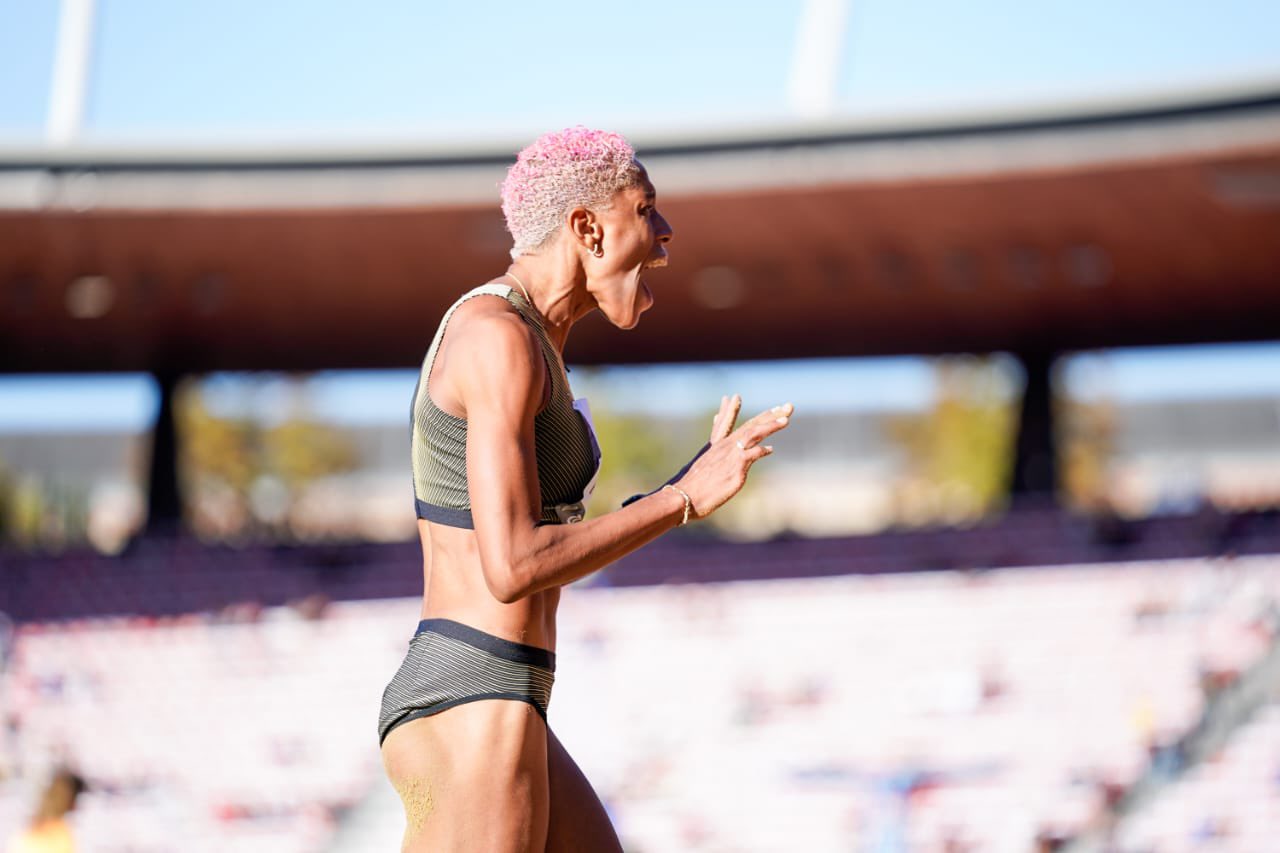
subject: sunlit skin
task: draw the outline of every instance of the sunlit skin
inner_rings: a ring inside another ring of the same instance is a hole
[[[665,489],[612,512],[572,525],[536,525],[540,506],[534,443],[534,417],[549,399],[548,367],[535,334],[503,298],[482,295],[463,303],[449,323],[428,380],[429,394],[439,409],[467,420],[467,467],[474,531],[418,521],[424,556],[423,618],[448,618],[509,640],[555,650],[555,613],[562,586],[602,568],[681,523],[684,497]],[[406,805],[405,851],[621,851],[621,847],[597,794],[539,715],[524,702],[491,700],[467,703],[402,725],[390,732],[383,747],[384,768]],[[657,209],[656,190],[642,170],[639,184],[618,191],[607,209],[573,208],[554,238],[536,252],[520,256],[508,269],[526,288],[555,346],[562,352],[574,323],[596,309],[621,330],[633,328],[655,299],[644,278],[648,270],[665,265],[673,231]],[[791,404],[774,407],[736,427],[741,400],[737,395],[723,397],[712,427],[711,446],[676,484],[691,496],[693,518],[705,517],[738,493],[752,464],[772,451],[763,441],[789,423]],[[506,274],[493,281],[519,288]]]

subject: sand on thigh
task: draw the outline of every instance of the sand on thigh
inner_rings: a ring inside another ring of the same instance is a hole
[[[483,700],[457,706],[398,726],[387,736],[382,749],[384,769],[404,804],[406,827],[402,850],[406,852],[484,850],[522,852],[545,848],[548,816],[547,730],[541,717],[526,703],[507,700]]]
[[[402,801],[406,817],[406,838],[411,838],[420,834],[425,827],[427,820],[434,808],[434,802],[430,782],[427,778],[412,776],[402,780],[397,789]]]

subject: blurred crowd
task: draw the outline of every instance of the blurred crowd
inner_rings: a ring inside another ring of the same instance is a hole
[[[1273,680],[1280,564],[1265,556],[1091,566],[654,586],[575,588],[564,599],[552,725],[602,793],[630,851],[779,849],[907,851],[1056,850],[1073,839],[1095,836],[1122,853],[1193,849],[1197,839],[1212,838],[1221,850],[1253,851],[1260,833],[1280,833],[1280,680]],[[2,683],[6,731],[0,755],[0,823],[13,838],[63,825],[94,851],[370,849],[340,846],[340,828],[354,819],[396,829],[399,803],[382,801],[372,711],[416,621],[416,598],[340,602],[306,595],[281,608],[243,602],[202,614],[31,622],[12,626]],[[67,799],[41,795],[51,775],[68,766],[88,785],[73,813]],[[1250,688],[1256,708],[1222,716]]]

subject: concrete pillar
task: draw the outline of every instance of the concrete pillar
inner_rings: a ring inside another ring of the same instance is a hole
[[[1057,483],[1056,449],[1054,442],[1053,417],[1052,368],[1056,354],[1049,352],[1023,352],[1018,354],[1026,376],[1017,436],[1011,493],[1015,503],[1040,502],[1052,502],[1056,495]]]

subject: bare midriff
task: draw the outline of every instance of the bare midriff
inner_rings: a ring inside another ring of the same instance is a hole
[[[440,618],[453,620],[501,638],[555,651],[555,618],[560,596],[559,587],[535,593],[510,604],[504,604],[493,596],[485,582],[475,531],[467,529],[451,527],[419,519],[418,528],[424,556],[423,567],[424,592],[421,619]]]

